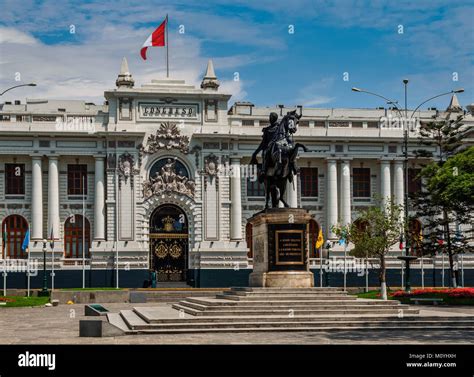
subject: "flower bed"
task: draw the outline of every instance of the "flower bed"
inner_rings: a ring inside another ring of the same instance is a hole
[[[0,297],[0,302],[15,302],[15,299],[10,298],[6,297]]]
[[[425,289],[416,289],[412,290],[409,294],[402,290],[397,291],[391,294],[391,296],[396,298],[401,297],[432,297],[434,298],[439,297],[462,298],[474,298],[474,288],[444,288],[440,289],[432,288],[427,288]]]

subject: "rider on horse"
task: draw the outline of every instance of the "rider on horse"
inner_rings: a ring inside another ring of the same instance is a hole
[[[288,148],[292,143],[290,136],[285,134],[280,126],[280,122],[278,120],[278,116],[275,112],[271,112],[269,117],[270,125],[262,129],[263,134],[261,143],[253,154],[250,163],[252,165],[257,165],[257,158],[259,151],[265,151],[262,155],[263,159],[262,168],[259,177],[259,182],[262,183],[264,178],[264,172],[268,171],[270,158],[273,154],[275,160],[281,163],[282,148]],[[296,169],[294,169],[294,173],[296,173]],[[292,181],[292,177],[288,180]]]

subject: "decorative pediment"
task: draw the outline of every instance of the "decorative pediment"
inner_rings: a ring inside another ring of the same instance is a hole
[[[169,150],[176,149],[185,154],[189,154],[189,137],[182,135],[179,128],[176,123],[168,122],[162,122],[160,126],[155,135],[150,135],[147,140],[145,145],[140,147],[141,153],[150,154],[156,153],[157,151],[164,150]]]
[[[164,194],[169,195],[173,193],[177,193],[189,196],[190,198],[194,197],[195,189],[195,182],[187,177],[176,172],[176,160],[168,159],[167,163],[161,168],[159,172],[156,172],[155,177],[150,177],[150,180],[144,183],[143,188],[143,194],[146,199],[154,195],[160,195]]]

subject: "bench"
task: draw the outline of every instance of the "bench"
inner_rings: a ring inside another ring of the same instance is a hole
[[[420,301],[422,303],[430,303],[434,305],[438,305],[439,303],[443,302],[443,299],[441,298],[410,298],[410,301],[415,303],[415,305],[419,305]]]

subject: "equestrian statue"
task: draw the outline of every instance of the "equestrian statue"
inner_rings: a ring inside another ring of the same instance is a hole
[[[307,153],[308,149],[302,144],[293,142],[293,134],[297,131],[299,119],[301,118],[301,114],[296,114],[296,110],[288,112],[279,122],[277,113],[272,112],[269,117],[270,125],[262,129],[263,134],[261,143],[253,154],[250,163],[252,165],[257,165],[257,156],[262,150],[262,164],[258,171],[258,178],[259,182],[264,184],[265,190],[265,209],[269,209],[269,202],[271,197],[272,204],[272,208],[278,208],[280,200],[285,207],[290,207],[284,199],[287,182],[293,183],[293,176],[297,174],[296,158],[300,148]]]

